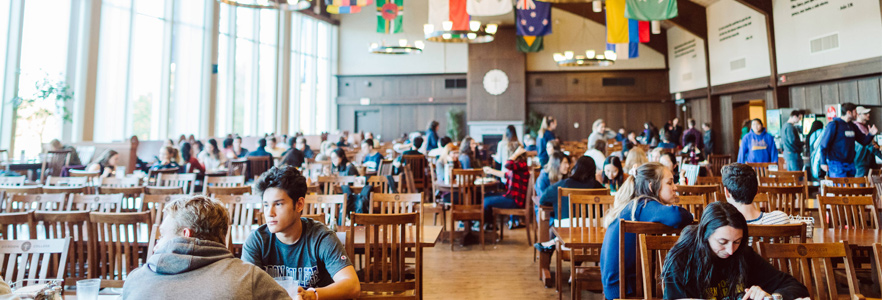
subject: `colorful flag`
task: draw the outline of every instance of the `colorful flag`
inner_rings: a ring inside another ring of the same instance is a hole
[[[466,5],[466,0],[449,0],[449,20],[453,22],[453,30],[469,30],[469,16],[467,12]]]
[[[613,44],[607,43],[606,50],[612,51],[616,53],[617,60],[636,58],[639,56],[639,50],[638,52],[639,43],[635,42],[625,43]]]
[[[650,40],[650,22],[646,21],[639,21],[639,42],[644,43],[648,43]]]
[[[517,36],[517,46],[519,51],[524,52],[538,52],[543,50],[544,46],[544,36]]]
[[[375,0],[325,0],[326,6],[326,12],[333,14],[352,14],[361,12],[362,7],[373,4]]]
[[[552,33],[551,18],[551,3],[531,0],[518,0],[516,7],[516,31],[518,36],[544,36]]]
[[[629,42],[634,42],[645,43],[649,42],[650,30],[649,22],[645,21],[640,21],[632,19],[629,19],[628,22],[629,38]]]
[[[442,30],[442,26],[443,22],[450,21],[453,23],[452,30],[469,30],[469,16],[466,11],[466,0],[429,0],[429,24],[435,25],[435,30]]]
[[[675,18],[678,14],[677,0],[626,0],[626,7],[624,13],[625,18],[647,21],[664,20]]]
[[[377,33],[393,34],[402,32],[403,12],[403,0],[377,0]]]
[[[606,0],[606,11],[607,43],[613,44],[622,43],[629,43],[629,38],[628,19],[624,17],[625,0]]]
[[[512,11],[512,0],[467,0],[467,13],[471,16],[494,16],[506,14]]]

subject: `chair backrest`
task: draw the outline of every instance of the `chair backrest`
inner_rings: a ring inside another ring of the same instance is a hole
[[[763,258],[771,260],[780,271],[790,274],[807,287],[811,299],[841,299],[837,291],[836,277],[833,266],[833,260],[844,262],[849,294],[852,299],[863,299],[863,296],[858,294],[857,283],[851,252],[847,241],[840,243],[812,243],[790,244],[782,243],[772,244],[763,242],[759,243],[759,253]]]
[[[84,177],[68,177],[48,176],[46,181],[46,185],[53,186],[83,186],[87,184],[88,178]]]
[[[70,177],[82,177],[86,178],[89,183],[93,182],[93,179],[97,178],[102,174],[98,171],[91,171],[93,172],[82,170],[78,170],[72,169],[68,171]]]
[[[682,231],[660,223],[633,221],[628,221],[620,219],[620,225],[618,241],[619,245],[619,257],[618,261],[619,277],[619,287],[620,295],[626,295],[625,258],[624,250],[625,250],[624,242],[627,234],[635,234],[634,238],[637,239],[637,235],[650,235],[654,236],[665,235],[678,235]],[[639,263],[635,263],[637,269],[635,274],[641,274],[641,267]],[[643,283],[638,279],[638,291],[640,290],[639,286]],[[636,262],[640,261],[636,255],[633,260]],[[635,250],[635,254],[638,254]]]
[[[682,195],[678,197],[677,203],[671,204],[685,209],[691,213],[696,220],[699,219],[702,214],[703,210],[707,204],[705,196],[691,195]]]
[[[144,186],[144,193],[152,195],[161,195],[180,194],[184,194],[184,188],[179,186],[164,187],[154,186]]]
[[[70,238],[63,238],[61,239],[39,240],[4,240],[0,241],[0,274],[6,281],[11,282],[30,280],[53,279],[61,279],[64,275],[64,264],[51,264],[52,254],[58,254],[58,261],[66,261],[70,242]],[[23,285],[27,285],[26,281]]]
[[[698,177],[697,176],[695,185],[722,185],[722,177],[718,176],[705,176],[703,177]]]
[[[366,180],[366,184],[371,185],[373,193],[393,193],[395,192],[390,190],[392,185],[386,176],[381,176],[372,176]]]
[[[643,289],[643,295],[647,298],[660,299],[663,295],[662,284],[656,281],[660,276],[668,252],[676,244],[679,237],[675,236],[658,236],[639,234],[639,255],[642,272],[641,276]]]
[[[421,299],[420,291],[422,267],[422,254],[420,242],[422,237],[420,218],[416,212],[406,214],[352,214],[352,222],[364,225],[364,264],[362,270],[361,288],[362,292],[387,293],[394,293],[403,297],[394,297],[400,299]],[[348,231],[346,245],[350,258],[355,256],[355,237],[358,226],[351,226]],[[414,272],[409,272],[406,259],[415,254]],[[412,245],[408,245],[408,240],[415,241]]]
[[[178,199],[191,196],[187,194],[165,195],[154,195],[140,194],[141,202],[141,207],[139,211],[146,211],[150,213],[153,224],[160,224],[162,221],[164,209],[167,204]]]
[[[24,185],[26,178],[26,176],[0,176],[0,186],[20,186]]]
[[[807,172],[805,171],[769,171],[768,174],[769,177],[787,177],[796,178],[799,180],[799,184],[803,184],[807,177]]]
[[[328,218],[325,223],[333,227],[341,225],[344,225],[343,219],[346,217],[344,215],[347,208],[347,200],[345,195],[307,195],[305,198],[305,205],[302,214],[307,215],[325,214]]]
[[[41,182],[45,183],[47,176],[60,176],[63,168],[64,167],[69,165],[69,161],[71,154],[71,150],[62,150],[60,151],[49,151],[44,153],[42,161],[41,172]]]
[[[159,174],[178,174],[180,170],[180,167],[171,167],[173,168],[156,169],[152,169],[148,170],[148,175],[146,179],[147,180],[146,184],[150,185],[151,183],[155,185],[155,181]]]
[[[88,270],[89,255],[93,252],[92,245],[87,238],[90,224],[90,212],[86,211],[73,211],[57,212],[37,211],[33,214],[35,222],[42,223],[43,230],[40,239],[51,239],[70,238],[71,242],[68,252],[64,277],[66,281],[73,282],[76,280],[90,278]]]
[[[213,197],[225,205],[230,215],[231,222],[231,226],[241,226],[250,229],[253,224],[262,225],[264,222],[262,211],[263,204],[262,201],[262,197],[255,195],[221,195]]]
[[[836,197],[818,196],[819,206],[824,213],[821,216],[822,228],[855,229],[879,229],[879,220],[874,205],[872,197],[864,196],[840,196]]]
[[[51,211],[62,211],[66,209],[65,205],[66,195],[64,194],[13,194],[9,199],[6,212],[19,212],[36,210]]]
[[[610,195],[596,195],[572,194],[569,198],[569,214],[571,227],[603,227],[603,218],[605,213],[611,209],[615,201],[615,197]]]
[[[605,196],[610,194],[610,190],[606,188],[600,189],[588,189],[568,188],[558,187],[558,210],[555,212],[558,219],[560,219],[562,215],[562,206],[563,208],[562,199],[564,197],[570,198],[575,195]],[[560,221],[556,225],[560,226]]]
[[[762,225],[756,225],[748,224],[749,241],[756,250],[758,250],[757,246],[759,242],[774,243],[805,243],[806,239],[806,223],[800,223],[798,224]]]
[[[242,186],[225,187],[217,186],[205,186],[205,194],[210,195],[237,195],[252,194],[252,186],[244,185]]]
[[[398,185],[398,193],[419,193],[419,192],[415,185],[413,176],[412,171],[408,168],[402,168],[401,174],[399,175],[401,179]],[[424,202],[430,200],[433,195],[428,195],[427,192],[423,192]]]
[[[123,194],[95,195],[89,195],[75,194],[70,196],[67,210],[82,210],[95,212],[112,213],[120,212],[123,196]]]
[[[300,216],[302,217],[300,218],[306,218],[314,220],[319,222],[322,224],[326,225],[326,218],[325,214],[312,214],[306,215],[308,214],[304,214]]]
[[[32,211],[27,212],[18,212],[0,213],[0,240],[18,240],[37,239],[36,223]]]
[[[452,194],[451,197],[452,210],[474,209],[479,207],[483,210],[484,190],[484,185],[476,185],[475,181],[483,177],[484,173],[483,170],[474,170],[452,169],[451,190],[453,195],[455,193],[459,200],[455,202]]]
[[[123,194],[123,199],[121,208],[121,212],[132,212],[141,211],[141,206],[138,202],[141,196],[141,195],[145,193],[145,188],[142,186],[134,186],[130,187],[97,187],[98,194]]]
[[[773,211],[770,201],[769,195],[766,193],[762,192],[758,192],[754,198],[753,203],[754,206],[758,209],[764,212],[769,212]]]
[[[761,186],[758,187],[758,193],[764,193],[768,194],[769,200],[769,210],[780,210],[789,215],[795,215],[804,216],[806,212],[805,208],[807,201],[807,197],[804,186],[800,185],[795,186],[785,186],[781,187]]]
[[[770,176],[768,174],[770,166],[777,166],[777,163],[747,163],[747,166],[748,165],[754,169],[758,177],[766,177]]]
[[[41,193],[43,187],[39,186],[4,186],[0,187],[0,191],[4,191],[7,197],[13,194],[36,194]]]
[[[125,279],[129,273],[138,267],[140,263],[146,260],[146,253],[140,250],[139,242],[143,242],[143,238],[149,238],[152,225],[149,212],[119,213],[106,213],[92,212],[90,216],[90,225],[89,238],[93,240],[94,250],[90,278],[98,278],[112,282],[119,282]]]
[[[420,193],[404,194],[393,194],[371,193],[370,201],[371,213],[378,214],[390,214],[413,213],[419,213],[421,208],[422,194]]]
[[[873,252],[872,256],[875,263],[876,268],[876,277],[882,279],[882,268],[878,267],[882,265],[882,243],[875,243],[871,246],[873,247]]]
[[[716,185],[677,185],[677,192],[679,196],[689,195],[702,196],[705,201],[705,205],[720,200],[716,198],[716,194],[720,191],[720,186]]]
[[[121,178],[109,177],[101,177],[100,187],[134,187],[140,185],[140,179],[132,177]]]
[[[356,182],[358,176],[319,176],[317,180],[322,194],[327,195],[337,194],[338,187],[345,185],[351,184]]]
[[[711,173],[715,176],[721,176],[721,171],[722,167],[728,164],[732,163],[732,155],[719,155],[712,154],[708,155],[708,167]]]
[[[161,233],[159,229],[160,225],[154,223],[150,231],[150,235],[148,239],[147,256],[148,259],[153,255],[156,249],[156,246],[161,239]]]
[[[825,180],[832,182],[833,186],[842,187],[869,187],[871,182],[865,177],[852,177],[836,178],[826,177]]]
[[[246,181],[244,176],[206,176],[204,182],[204,187],[235,187],[244,186]]]
[[[44,194],[82,194],[86,192],[86,188],[83,186],[43,186],[40,191]]]
[[[248,162],[250,166],[252,176],[255,180],[260,177],[263,173],[270,169],[273,165],[273,161],[272,157],[268,156],[251,156],[247,158]]]
[[[405,168],[410,169],[413,176],[413,180],[416,188],[422,190],[427,188],[433,184],[430,180],[430,176],[427,176],[427,171],[428,161],[424,155],[420,154],[416,154],[414,155],[404,155],[401,157],[401,161]]]
[[[758,177],[759,185],[764,186],[795,186],[799,184],[800,180],[795,177]]]
[[[393,160],[389,160],[383,159],[380,163],[377,170],[377,175],[382,176],[388,176],[393,175]]]
[[[248,169],[248,160],[242,159],[232,160],[228,162],[229,165],[227,175],[230,176],[246,176]]]
[[[191,194],[195,192],[195,188],[196,174],[189,173],[187,174],[159,174],[157,178],[156,186],[165,187],[181,187],[184,189],[183,194]]]
[[[865,196],[874,197],[876,192],[876,188],[872,186],[868,187],[847,187],[825,186],[821,186],[820,190],[820,195],[825,196],[831,195],[834,196]]]

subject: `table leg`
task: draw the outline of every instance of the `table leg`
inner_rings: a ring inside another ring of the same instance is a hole
[[[551,257],[551,253],[545,252],[540,252],[539,269],[539,276],[545,287],[548,288],[554,286],[550,270]],[[538,242],[544,242],[550,240],[549,225],[550,215],[550,211],[540,209],[539,212],[537,221],[538,225]]]

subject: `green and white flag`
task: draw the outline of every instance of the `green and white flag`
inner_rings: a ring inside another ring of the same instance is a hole
[[[377,8],[377,33],[393,34],[402,32],[403,14],[403,0],[377,0],[376,4]]]
[[[626,0],[625,15],[624,13],[625,18],[646,21],[654,21],[665,20],[677,17],[678,13],[677,0]]]
[[[533,52],[538,52],[543,50],[544,46],[543,44],[544,40],[544,36],[517,36],[517,47],[520,52],[526,52],[524,53]]]

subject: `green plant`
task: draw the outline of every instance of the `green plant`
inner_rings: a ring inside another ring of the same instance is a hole
[[[35,83],[35,91],[30,97],[16,97],[12,101],[15,116],[21,121],[33,125],[29,127],[39,136],[39,142],[43,142],[43,135],[47,122],[53,117],[58,117],[64,123],[72,122],[71,111],[67,108],[66,103],[72,100],[74,94],[70,86],[66,84],[63,80],[53,81],[47,77]]]
[[[541,126],[541,122],[544,115],[531,109],[528,113],[526,122],[525,123],[525,132],[529,134],[534,137],[536,137]]]
[[[464,131],[464,126],[465,112],[461,110],[455,109],[450,109],[447,113],[448,124],[447,129],[447,135],[454,141],[459,141],[465,136]]]

